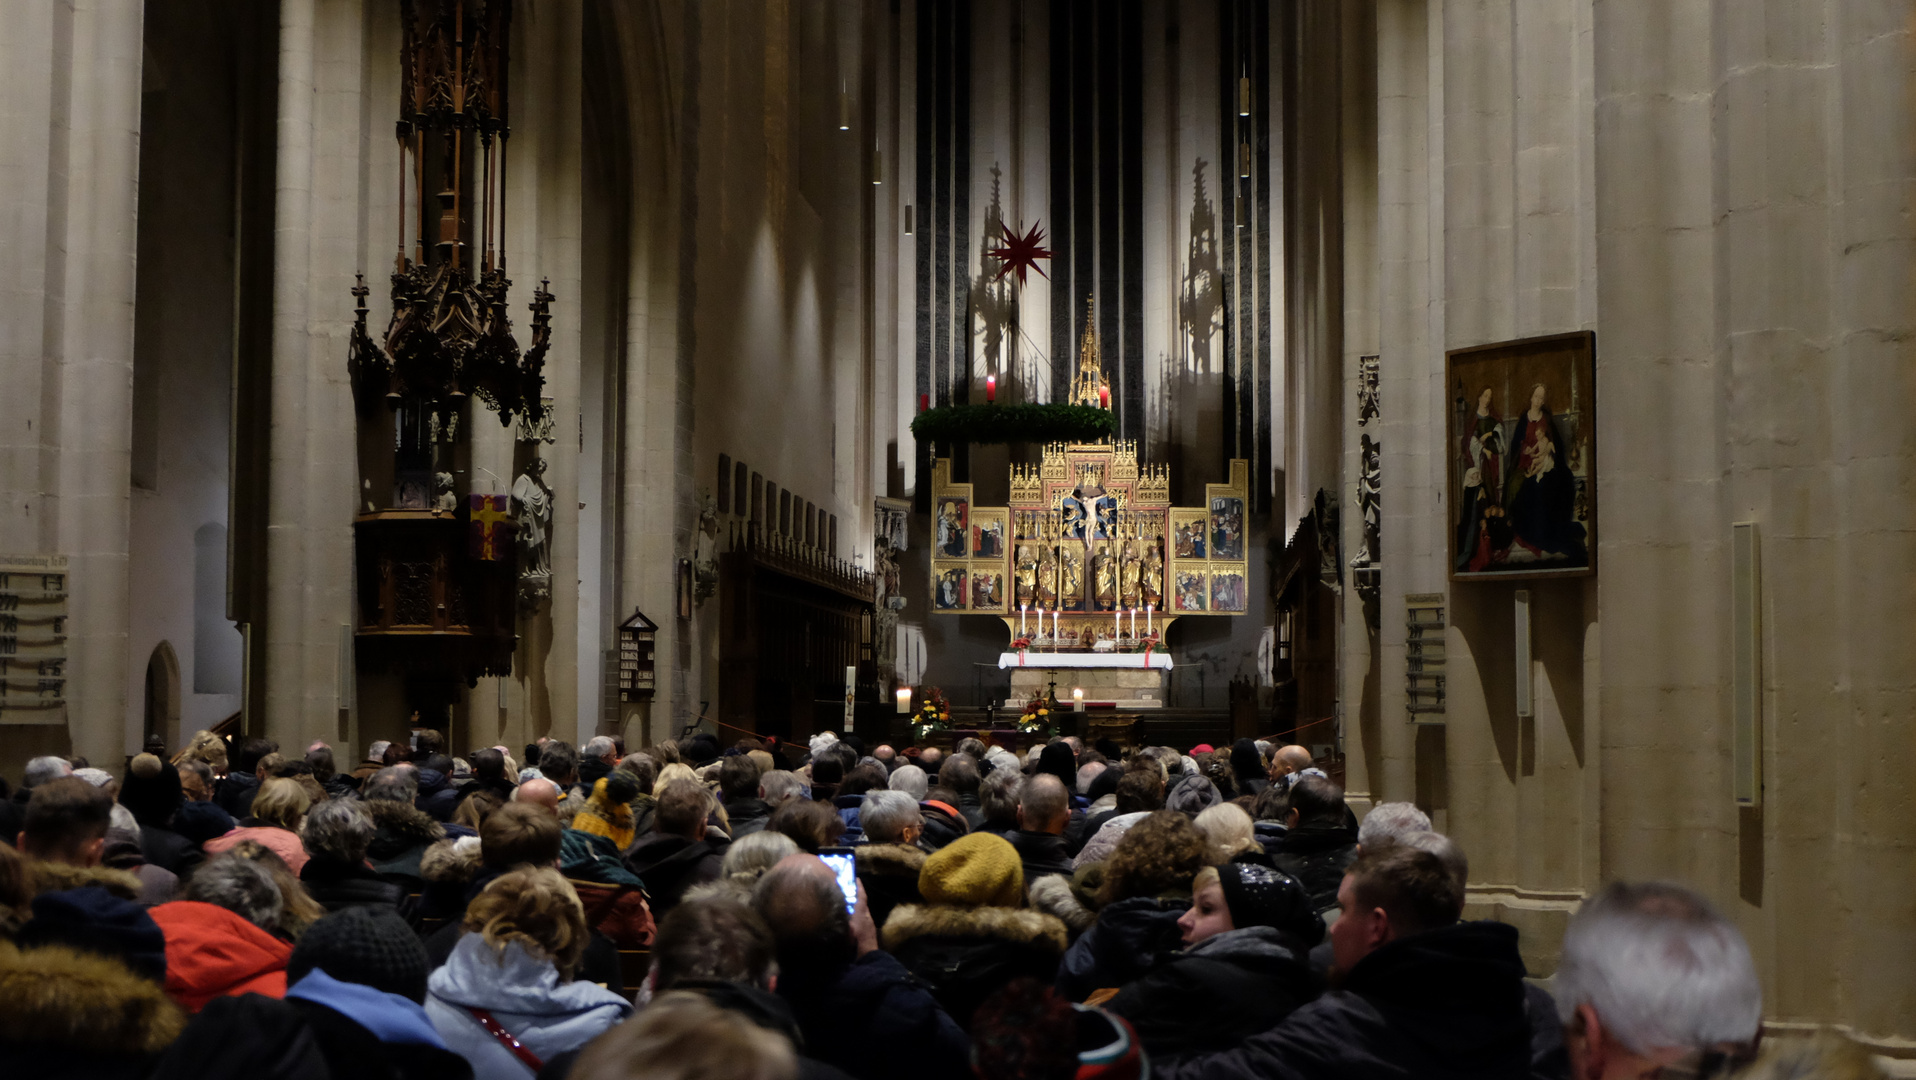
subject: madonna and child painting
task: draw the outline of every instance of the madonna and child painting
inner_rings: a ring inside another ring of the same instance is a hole
[[[1448,437],[1451,575],[1455,579],[1588,575],[1594,571],[1596,544],[1596,477],[1594,406],[1594,334],[1580,332],[1450,351],[1447,355],[1447,381],[1453,392]]]

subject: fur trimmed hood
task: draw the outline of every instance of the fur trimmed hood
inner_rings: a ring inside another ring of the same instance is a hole
[[[908,877],[916,881],[928,857],[926,853],[915,846],[900,844],[866,844],[854,847],[857,871],[861,874],[884,876]]]
[[[136,902],[141,900],[144,886],[139,877],[129,871],[111,869],[104,866],[80,867],[46,861],[32,860],[28,868],[31,894],[37,896],[46,893],[90,886],[99,886],[121,899]]]
[[[1096,921],[1096,913],[1081,902],[1073,891],[1071,879],[1058,875],[1047,875],[1037,878],[1027,889],[1029,902],[1034,909],[1058,918],[1074,937],[1092,927]]]
[[[388,859],[403,851],[416,846],[434,843],[445,838],[444,827],[424,812],[409,804],[387,799],[362,800],[377,830],[368,854],[375,859]]]
[[[474,837],[464,837],[456,839],[447,838],[436,842],[426,849],[421,858],[421,876],[426,881],[462,885],[469,883],[478,873],[482,865],[482,854],[479,839]]]
[[[995,907],[968,907],[908,904],[895,909],[885,923],[882,936],[886,949],[895,951],[906,942],[921,937],[959,938],[998,938],[1015,944],[1045,948],[1061,956],[1067,947],[1066,927],[1055,917],[1036,910]]]
[[[185,1025],[185,1013],[166,996],[161,985],[139,976],[117,961],[58,946],[48,946],[24,951],[0,941],[0,1046],[51,1046],[91,1058],[102,1056],[149,1057],[158,1054],[176,1039]]]

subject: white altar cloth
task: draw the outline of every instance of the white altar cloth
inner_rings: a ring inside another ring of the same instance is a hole
[[[1170,655],[1155,649],[1149,653],[1091,653],[1079,652],[1059,653],[1035,650],[1001,652],[998,666],[1003,669],[1024,667],[1042,669],[1087,669],[1096,668],[1172,670],[1174,665]]]

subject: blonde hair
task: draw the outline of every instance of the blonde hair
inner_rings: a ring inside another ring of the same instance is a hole
[[[1221,876],[1216,866],[1206,866],[1199,870],[1193,879],[1191,892],[1194,898],[1208,887],[1221,886]]]
[[[312,897],[298,877],[276,852],[255,840],[243,840],[233,846],[227,854],[258,864],[271,876],[281,893],[282,909],[275,928],[282,934],[296,942],[307,928],[329,913]]]
[[[1209,843],[1213,862],[1224,863],[1240,853],[1262,851],[1255,839],[1254,821],[1242,808],[1232,803],[1220,803],[1201,812],[1195,820],[1196,827]]]
[[[171,763],[177,765],[188,760],[204,761],[215,773],[224,773],[228,767],[226,747],[223,739],[207,730],[200,730],[195,732],[185,748],[175,755]]]
[[[252,815],[264,825],[297,831],[301,820],[312,804],[309,795],[298,782],[289,778],[271,778],[262,784],[252,804]]]
[[[679,762],[672,762],[661,767],[652,789],[651,793],[655,798],[662,793],[669,784],[677,780],[684,780],[699,783],[697,775],[690,767]]]
[[[788,1040],[748,1020],[739,1013],[719,1007],[700,994],[674,990],[660,995],[637,1015],[592,1042],[579,1057],[570,1074],[576,1080],[699,1080],[720,1075],[731,1080],[793,1080],[797,1075],[796,1058]]]
[[[502,955],[508,944],[516,941],[533,954],[551,960],[563,981],[570,981],[577,971],[587,944],[588,932],[583,907],[571,885],[552,867],[523,867],[500,876],[470,903],[463,924],[465,931],[479,933],[496,954]]]

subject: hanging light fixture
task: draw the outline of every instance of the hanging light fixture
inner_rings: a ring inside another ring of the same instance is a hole
[[[872,185],[880,185],[884,184],[884,157],[882,149],[875,149],[873,153],[872,166]]]
[[[1242,75],[1239,81],[1239,92],[1238,115],[1242,118],[1247,118],[1251,116],[1251,81],[1247,75]]]
[[[839,97],[839,109],[838,130],[843,131],[849,131],[851,127],[852,107],[852,100],[847,87],[841,84],[841,91]]]

